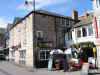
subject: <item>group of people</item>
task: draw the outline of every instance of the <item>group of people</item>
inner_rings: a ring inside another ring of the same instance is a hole
[[[63,71],[69,70],[72,70],[74,64],[78,64],[79,62],[79,60],[78,59],[80,50],[72,46],[71,46],[67,49],[65,49],[64,54],[65,52],[66,60],[65,58],[67,65],[66,65],[67,67],[68,68]],[[65,68],[66,68],[66,67],[65,66]]]
[[[78,54],[80,51],[76,48],[72,46],[68,47],[70,48],[66,48],[63,52],[61,49],[57,49],[53,50],[50,52],[51,56],[54,54],[62,54],[64,56],[62,57],[64,58],[60,59],[62,66],[64,70],[64,72],[72,69],[72,62],[70,61],[75,61],[73,62],[78,63]],[[52,58],[53,58],[53,57],[52,56]],[[50,61],[50,60],[49,59],[49,61]],[[53,61],[53,60],[52,59],[52,61]],[[54,59],[54,61],[55,61],[55,60]]]

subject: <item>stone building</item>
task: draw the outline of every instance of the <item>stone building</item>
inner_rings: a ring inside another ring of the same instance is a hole
[[[9,56],[10,60],[15,62],[19,64],[26,65],[24,66],[33,67],[31,66],[35,67],[39,66],[40,63],[40,66],[42,62],[42,65],[46,63],[45,62],[47,63],[49,55],[50,50],[56,48],[60,48],[65,47],[65,32],[74,24],[74,20],[70,17],[65,16],[50,12],[42,10],[38,10],[34,12],[34,11],[31,12],[23,18],[14,24],[12,28],[10,29],[9,36],[10,40],[9,38],[9,47],[10,49],[9,54],[10,52]]]
[[[5,28],[0,28],[0,47],[4,48],[5,44],[5,43],[4,40],[5,42],[4,37],[6,30]]]
[[[0,59],[5,59],[4,50],[6,42],[5,44],[5,38],[4,40],[5,36],[6,28],[0,28]]]

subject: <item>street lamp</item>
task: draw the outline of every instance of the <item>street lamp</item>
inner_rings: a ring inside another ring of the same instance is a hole
[[[36,38],[35,38],[35,0],[32,0],[32,6],[33,6],[33,14],[32,17],[33,17],[33,44],[34,46],[33,46],[33,68],[37,67],[35,66],[37,64],[35,63],[35,48],[34,47],[36,47],[36,44],[35,44],[36,43]],[[30,4],[28,1],[25,1],[25,4],[23,5],[28,6]],[[34,65],[35,64],[35,65]]]
[[[34,44],[36,48],[36,45],[37,47],[36,43],[35,30],[35,0],[33,0],[33,15],[34,13],[33,20],[34,20],[33,25],[33,68],[37,67],[36,66],[36,61],[35,58],[36,60],[35,55],[35,51]],[[34,66],[34,64],[35,64],[35,65]]]

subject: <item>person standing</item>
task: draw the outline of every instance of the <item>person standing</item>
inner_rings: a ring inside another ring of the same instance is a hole
[[[64,53],[66,54],[67,67],[67,69],[71,69],[70,68],[69,64],[71,59],[72,59],[72,46],[71,46],[67,49],[66,49]]]
[[[64,53],[62,60],[61,58],[62,65],[64,72],[66,72],[68,68],[66,57],[66,55]]]

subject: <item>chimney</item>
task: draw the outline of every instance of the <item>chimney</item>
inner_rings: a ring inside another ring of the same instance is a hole
[[[76,10],[72,10],[72,19],[77,20],[78,20],[78,12]]]

